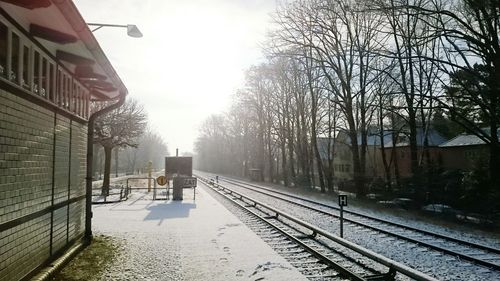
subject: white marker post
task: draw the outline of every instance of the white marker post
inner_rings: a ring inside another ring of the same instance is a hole
[[[347,195],[339,195],[338,199],[338,203],[340,207],[340,237],[343,238],[343,207],[346,206],[347,206]]]

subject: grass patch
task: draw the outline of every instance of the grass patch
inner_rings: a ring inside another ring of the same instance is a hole
[[[72,260],[57,274],[51,279],[54,281],[77,281],[98,280],[102,275],[105,269],[112,265],[119,252],[119,243],[111,237],[102,235],[94,236],[91,244],[81,252]]]

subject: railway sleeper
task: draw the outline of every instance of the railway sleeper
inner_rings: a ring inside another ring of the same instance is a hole
[[[291,248],[276,248],[278,249],[274,249],[281,254],[296,254],[305,252],[305,250],[301,248],[294,250],[288,250]]]
[[[309,279],[317,279],[322,280],[330,278],[335,278],[339,277],[339,274],[337,273],[333,273],[331,274],[327,274],[311,275],[304,275]]]
[[[295,259],[301,259],[313,257],[312,256],[311,254],[307,252],[302,252],[304,253],[293,255],[294,260]],[[282,253],[285,255],[288,253]]]
[[[311,266],[307,264],[299,264],[294,265],[295,267],[299,269],[299,270],[304,269],[311,271],[323,271],[327,269],[331,269],[332,268],[327,265],[323,264],[320,264],[318,261],[318,264],[314,266]]]
[[[278,250],[286,250],[290,249],[301,248],[299,245],[295,244],[289,245],[291,244],[277,244],[267,243],[272,246]]]
[[[325,264],[321,261],[316,259],[309,259],[311,260],[301,261],[290,261],[290,265],[291,264],[297,267],[303,267],[300,265],[305,265],[303,266],[314,264]]]
[[[281,233],[271,234],[262,233],[262,235],[263,235],[267,238],[277,238],[281,236]]]
[[[295,247],[299,247],[298,245],[294,244],[295,243],[286,239],[280,239],[279,241],[271,242],[267,243],[272,247],[291,247],[289,248]]]

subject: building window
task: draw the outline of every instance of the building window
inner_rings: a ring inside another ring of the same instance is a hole
[[[463,153],[465,153],[465,157],[468,159],[473,160],[477,159],[478,157],[477,151],[473,150],[467,150]]]
[[[83,111],[84,109],[83,116],[84,118],[88,118],[89,112],[89,106],[90,96],[88,91],[86,90],[85,89],[83,98],[84,102]]]
[[[83,90],[78,84],[77,89],[77,93],[75,94],[77,102],[76,103],[76,107],[75,111],[77,115],[82,116],[83,110],[82,111],[83,97]]]
[[[39,52],[35,51],[34,50],[33,69],[33,92],[36,94],[41,95],[41,90],[40,92],[41,84],[41,66],[40,61],[41,57]]]
[[[78,84],[74,81],[73,83],[72,94],[71,102],[71,106],[70,110],[78,114],[79,93],[79,88]]]
[[[9,33],[7,26],[0,22],[0,76],[5,77],[7,76],[7,60],[8,52],[7,54],[8,38],[8,31]]]
[[[11,66],[10,77],[9,77],[11,81],[16,82],[18,77],[19,69],[20,55],[19,57],[20,49],[20,39],[18,35],[14,33],[12,33],[11,54]]]
[[[58,105],[64,108],[69,110],[70,106],[70,96],[72,87],[71,80],[70,76],[64,71],[60,69],[58,71],[59,91],[57,95],[58,101]]]
[[[66,90],[65,95],[66,101],[65,105],[66,109],[70,110],[72,97],[71,98],[72,88],[72,82],[70,77],[68,76],[70,75],[64,75],[64,76],[66,80]]]
[[[63,108],[67,108],[68,100],[67,90],[68,88],[66,76],[61,70],[61,73],[62,89],[60,95],[62,100],[61,101],[61,105]]]
[[[49,83],[48,90],[51,102],[57,103],[57,99],[56,94],[57,90],[56,81],[56,73],[55,66],[51,63],[49,61],[49,68],[48,79]]]
[[[42,59],[41,69],[40,86],[41,84],[40,95],[46,98],[48,97],[49,82],[48,75],[49,72],[48,67],[48,63],[46,58],[44,56]]]
[[[62,72],[63,71],[59,70],[57,72],[57,90],[55,98],[55,102],[60,106],[62,107],[63,105],[63,97],[64,81],[63,77]]]
[[[23,52],[22,59],[22,69],[21,86],[25,88],[26,89],[30,89],[31,85],[31,82],[29,78],[30,63],[29,58],[30,54],[29,49],[27,46],[23,45],[22,52]]]

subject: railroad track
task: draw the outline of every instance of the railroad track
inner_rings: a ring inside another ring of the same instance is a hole
[[[410,279],[419,280],[437,280],[420,272],[370,251],[272,207],[231,189],[212,182],[208,179],[198,176],[200,181],[231,202],[246,214],[242,220],[266,242],[310,280],[406,280]]]
[[[500,271],[500,249],[495,248],[429,231],[416,228],[411,226],[393,222],[364,214],[344,209],[344,221],[352,226],[364,228],[426,247],[491,269]],[[218,179],[252,191],[266,195],[309,210],[324,216],[339,218],[339,215],[332,213],[332,210],[339,211],[338,207],[278,191],[268,188],[232,179]]]

